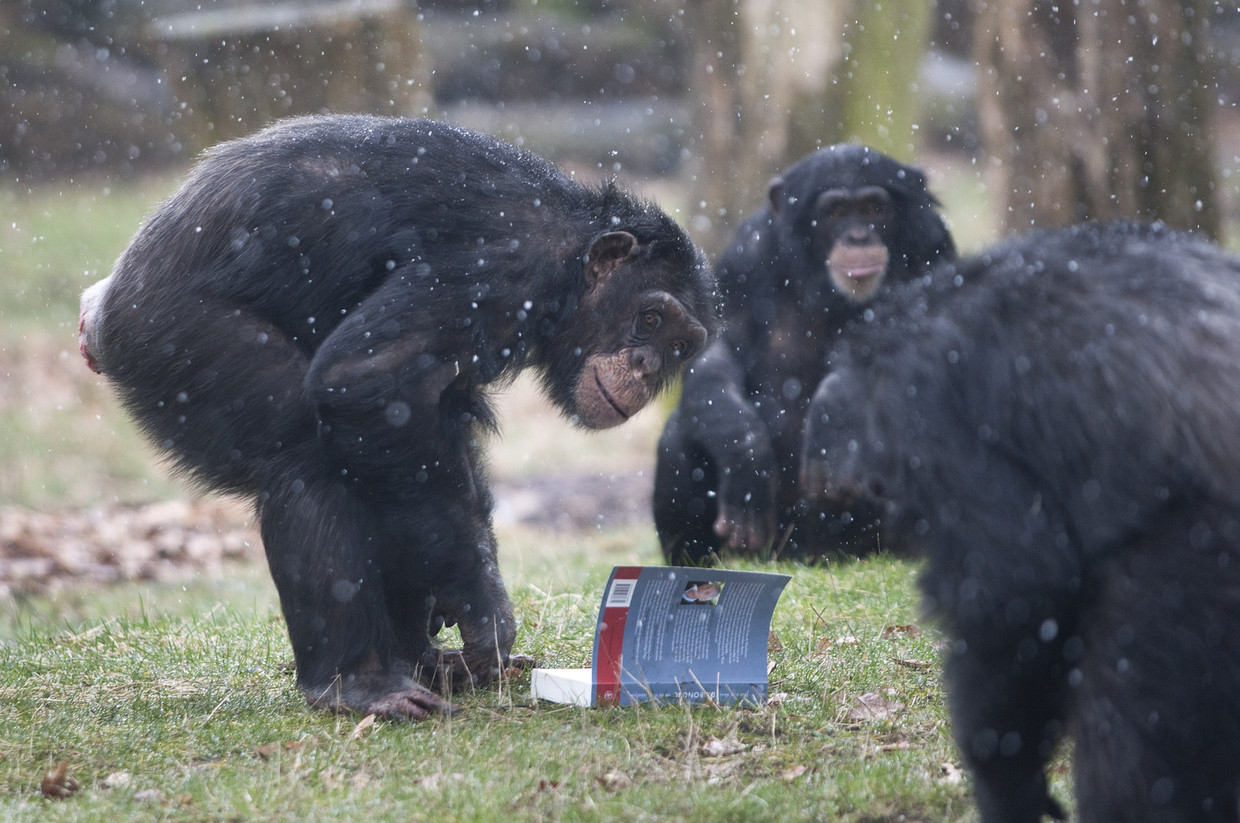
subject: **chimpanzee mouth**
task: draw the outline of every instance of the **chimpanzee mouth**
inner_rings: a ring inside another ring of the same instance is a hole
[[[600,394],[620,416],[624,420],[628,420],[630,416],[607,391],[602,382],[596,368],[594,375],[596,386]]]
[[[870,278],[878,274],[883,270],[883,266],[878,265],[855,268],[849,268],[845,270],[845,276],[850,279],[859,280]]]

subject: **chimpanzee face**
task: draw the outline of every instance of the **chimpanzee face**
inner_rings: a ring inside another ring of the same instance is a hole
[[[890,255],[886,239],[893,216],[891,196],[880,186],[864,186],[855,188],[834,188],[821,193],[814,204],[812,250],[823,261],[834,285],[843,295],[857,302],[864,302],[874,295],[886,277]]]
[[[823,149],[802,159],[770,183],[767,206],[783,242],[804,262],[795,267],[794,276],[815,277],[825,275],[832,288],[844,298],[857,304],[869,302],[891,278],[902,281],[914,276],[939,259],[955,259],[954,245],[941,218],[935,212],[938,202],[927,190],[923,172],[865,147],[846,144]]]
[[[708,332],[687,304],[689,297],[682,300],[663,287],[672,279],[661,275],[662,263],[641,261],[635,237],[627,232],[610,232],[595,241],[587,258],[586,271],[588,290],[581,303],[591,316],[590,326],[598,330],[584,349],[583,363],[574,387],[572,402],[577,421],[588,428],[607,428],[624,422],[643,407],[677,375],[690,358],[704,347]]]
[[[588,354],[576,387],[577,417],[588,428],[607,428],[622,423],[642,408],[682,369],[686,362],[704,346],[707,336],[705,327],[693,317],[682,302],[665,290],[642,291],[630,302],[630,312],[620,312],[619,317],[632,317],[622,327],[617,343]]]

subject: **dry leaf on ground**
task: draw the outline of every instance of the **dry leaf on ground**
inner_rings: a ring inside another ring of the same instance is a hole
[[[703,755],[709,757],[723,757],[739,753],[746,750],[750,747],[733,736],[723,739],[712,737],[701,745],[700,750]]]
[[[856,704],[849,712],[848,716],[851,721],[883,721],[891,719],[895,714],[904,709],[904,704],[898,701],[892,700],[877,692],[869,692],[857,698]]]
[[[73,796],[81,789],[77,780],[68,774],[68,761],[62,761],[52,770],[45,772],[40,784],[40,791],[45,798],[54,799],[66,799]]]

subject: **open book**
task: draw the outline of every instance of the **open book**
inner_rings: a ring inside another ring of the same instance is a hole
[[[615,566],[607,584],[596,625],[592,669],[533,669],[531,687],[534,698],[578,705],[625,705],[656,699],[673,701],[762,704],[767,694],[767,644],[773,610],[790,576],[779,574],[665,566]]]

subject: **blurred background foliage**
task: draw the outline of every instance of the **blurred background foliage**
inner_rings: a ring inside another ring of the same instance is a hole
[[[818,146],[848,140],[867,143],[909,162],[946,150],[982,167],[1003,230],[1116,216],[1159,219],[1217,237],[1234,218],[1235,126],[1240,19],[1236,4],[1194,0],[884,0],[421,0],[24,0],[0,5],[0,169],[11,182],[33,186],[93,174],[114,180],[189,161],[206,145],[254,130],[281,116],[329,110],[443,117],[515,140],[559,162],[599,173],[674,176],[686,183],[685,223],[712,252],[743,215],[760,204],[769,177]]]

